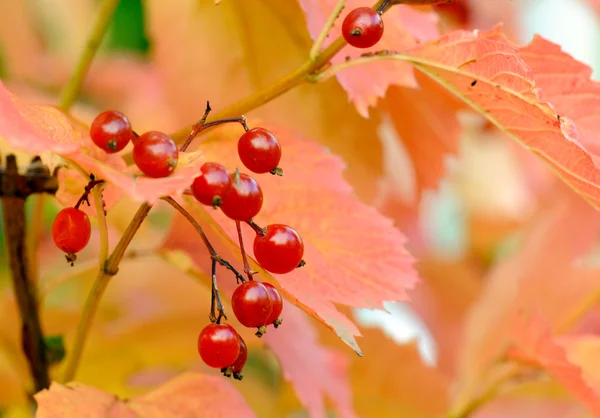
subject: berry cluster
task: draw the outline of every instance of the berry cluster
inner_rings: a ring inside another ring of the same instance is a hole
[[[283,298],[273,284],[253,280],[256,273],[251,270],[242,239],[241,221],[248,224],[256,234],[253,245],[256,260],[264,270],[278,274],[286,274],[303,265],[304,244],[302,238],[294,228],[281,224],[272,224],[262,228],[254,222],[254,217],[259,214],[263,203],[263,192],[258,182],[251,176],[236,169],[232,173],[218,162],[206,162],[199,168],[200,174],[192,183],[189,192],[201,204],[218,208],[229,218],[236,222],[241,253],[247,279],[228,262],[218,255],[195,219],[171,197],[166,196],[162,198],[186,217],[200,234],[212,258],[212,290],[210,318],[211,323],[203,329],[198,338],[198,350],[201,358],[208,366],[221,369],[225,376],[242,379],[241,372],[248,355],[246,344],[232,326],[220,322],[226,318],[216,281],[216,265],[220,264],[233,272],[239,284],[232,295],[232,308],[237,319],[244,327],[257,328],[256,335],[260,338],[271,324],[276,328],[282,323]],[[129,120],[123,113],[111,110],[100,113],[90,126],[90,137],[97,146],[109,154],[123,150],[129,142],[133,142],[133,159],[138,168],[147,176],[157,178],[170,175],[176,167],[180,151],[184,152],[198,134],[209,127],[232,122],[240,123],[245,131],[238,141],[238,155],[244,166],[255,174],[269,173],[281,176],[283,172],[279,165],[282,153],[280,142],[270,131],[260,127],[249,129],[244,116],[205,122],[211,110],[208,104],[206,111],[179,150],[171,137],[161,132],[151,131],[139,136],[132,130]],[[61,210],[54,221],[52,233],[55,244],[67,254],[67,260],[73,263],[77,253],[87,245],[91,234],[90,219],[79,207],[84,202],[89,203],[88,197],[94,187],[105,181],[95,179],[92,174],[83,194],[75,206]]]
[[[261,229],[253,220],[262,208],[263,192],[258,182],[251,176],[238,170],[230,173],[225,166],[216,162],[206,162],[200,168],[201,175],[195,179],[191,187],[191,193],[198,202],[221,210],[229,218],[236,222],[240,246],[248,281],[238,274],[237,279],[242,282],[235,290],[232,297],[232,306],[235,316],[244,327],[257,328],[256,336],[261,337],[267,330],[267,326],[272,325],[276,328],[283,322],[280,317],[283,307],[283,300],[278,290],[269,283],[252,280],[255,273],[250,270],[243,243],[240,222],[244,222],[251,226],[256,233],[254,241],[254,253],[257,261],[265,270],[278,274],[286,274],[303,265],[304,244],[300,235],[292,227],[281,224],[273,224]],[[198,337],[198,349],[200,356],[208,366],[221,369],[224,375],[242,379],[241,371],[247,358],[247,349],[243,340],[230,325],[220,324],[220,319],[225,317],[218,295],[213,269],[213,302],[210,316],[212,323],[204,328]],[[266,129],[258,127],[251,129],[247,127],[245,118],[228,120],[241,123],[245,131],[238,141],[238,154],[241,161],[248,170],[257,174],[268,173],[282,175],[282,170],[278,167],[282,153],[281,146],[275,135]],[[188,145],[202,127],[195,127],[182,148]],[[204,126],[209,107],[200,124]],[[215,299],[218,306],[218,317],[215,311]]]
[[[357,48],[369,48],[377,44],[383,36],[384,28],[383,20],[381,16],[383,11],[383,7],[377,10],[372,9],[368,7],[360,7],[351,11],[345,18],[342,24],[342,33],[346,41],[351,45]]]
[[[236,288],[232,298],[232,305],[234,313],[241,324],[247,327],[258,327],[257,336],[262,336],[266,331],[266,326],[273,325],[276,329],[281,323],[280,315],[283,308],[283,301],[279,292],[272,284],[255,281],[247,281]],[[232,326],[225,324],[220,324],[218,320],[206,326],[201,332],[198,338],[198,351],[202,359],[208,366],[220,369],[223,374],[228,377],[232,376],[238,380],[242,380],[243,376],[241,372],[246,362],[248,354],[245,342]]]

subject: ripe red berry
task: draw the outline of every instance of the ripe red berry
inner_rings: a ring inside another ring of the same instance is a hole
[[[267,325],[274,324],[276,328],[281,322],[280,316],[282,312],[283,308],[283,300],[279,291],[271,284],[267,282],[263,282],[263,284],[266,288],[269,294],[270,299],[272,304],[272,311],[270,317],[266,320]]]
[[[203,164],[200,169],[201,175],[195,179],[191,187],[192,192],[197,201],[205,205],[220,206],[222,202],[222,198],[230,187],[231,185],[231,179],[229,174],[224,166],[220,164],[212,162],[208,162]]]
[[[91,226],[90,221],[86,213],[78,209],[71,207],[63,209],[59,212],[54,220],[52,227],[52,235],[54,242],[58,248],[68,254],[74,254],[82,250],[88,244],[91,234]]]
[[[248,281],[238,286],[232,296],[232,307],[235,315],[241,324],[247,327],[261,327],[266,325],[272,311],[272,304],[266,287],[261,282],[253,281]],[[265,332],[259,330],[260,335]]]
[[[208,324],[201,332],[198,339],[198,351],[202,359],[208,366],[221,369],[229,366],[237,360],[240,350],[239,336],[234,328],[226,324]]]
[[[263,196],[261,188],[255,179],[243,173],[233,173],[230,175],[231,181],[231,186],[222,198],[221,209],[225,215],[234,220],[241,221],[249,220],[258,214],[262,206],[263,200]]]
[[[238,152],[240,159],[246,168],[255,173],[267,173],[277,168],[281,158],[281,145],[275,136],[269,131],[263,128],[253,128],[242,135],[238,142]]]
[[[342,25],[342,33],[346,41],[351,45],[357,48],[368,48],[374,46],[382,37],[384,29],[384,25],[381,15],[376,11],[368,7],[360,7],[351,11],[345,18]]]
[[[151,131],[143,134],[135,141],[133,152],[133,158],[136,165],[146,176],[156,178],[166,177],[174,171],[177,165],[179,153],[176,144],[170,136],[161,132],[155,131]]]
[[[241,373],[244,366],[247,360],[248,356],[247,346],[241,336],[239,336],[239,341],[240,349],[239,354],[237,358],[234,363],[230,366],[232,371],[234,374],[234,378],[241,381],[243,377]]]
[[[304,251],[304,247],[302,239],[296,230],[286,225],[277,224],[267,226],[265,235],[257,234],[254,240],[254,255],[259,264],[267,271],[278,274],[284,274],[293,271],[299,264],[302,259]]]
[[[129,142],[132,136],[132,128],[129,120],[123,113],[113,110],[109,110],[101,113],[95,118],[90,127],[90,137],[94,143],[108,153],[114,153],[124,149]]]

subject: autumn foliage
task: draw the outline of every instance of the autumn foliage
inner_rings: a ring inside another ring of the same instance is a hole
[[[525,46],[517,39],[518,11],[510,0],[380,0],[372,4],[362,0],[182,0],[43,2],[34,3],[0,0],[0,193],[4,215],[13,209],[3,157],[13,153],[23,168],[37,155],[59,182],[55,195],[32,194],[27,198],[23,269],[38,309],[24,310],[20,292],[14,285],[14,225],[5,221],[0,237],[0,417],[289,417],[296,416],[458,418],[600,416],[600,272],[597,252],[600,234],[600,85],[592,79],[592,69],[538,34]],[[231,325],[248,348],[243,372],[209,367],[199,356],[198,334],[211,322]],[[240,196],[198,199],[202,166],[209,161],[223,165],[237,183],[249,173],[261,187],[255,211]],[[270,284],[283,301],[281,314],[243,325],[239,281],[253,280]],[[275,273],[286,257],[260,263],[269,252],[252,244],[271,224],[291,226],[303,244],[284,275]],[[150,131],[160,131],[174,148],[160,175],[152,175],[140,162],[140,145]],[[131,123],[119,146],[90,136],[90,126],[99,113],[115,108]],[[40,384],[27,344],[27,316],[39,313],[50,384]],[[370,7],[379,27],[357,30],[343,19],[358,7]],[[253,131],[269,136],[272,162],[249,160]],[[421,327],[420,339],[398,338],[408,323]],[[76,217],[87,230],[69,247],[80,230],[67,215]],[[424,339],[434,354],[423,354]],[[59,227],[51,225],[62,208]],[[243,133],[249,142],[237,147]]]

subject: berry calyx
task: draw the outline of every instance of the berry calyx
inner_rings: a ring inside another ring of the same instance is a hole
[[[267,325],[273,324],[276,329],[282,322],[280,316],[283,309],[283,300],[279,291],[271,284],[267,282],[263,282],[263,284],[267,290],[272,304],[272,311],[267,321]]]
[[[342,25],[342,33],[346,41],[351,45],[357,48],[368,48],[376,45],[383,36],[384,26],[382,17],[378,12],[368,7],[360,7],[351,11],[345,18]]]
[[[259,213],[263,202],[263,194],[261,188],[255,179],[246,174],[237,172],[230,175],[231,185],[226,194],[222,198],[221,209],[226,216],[234,220],[241,221],[245,221],[251,219]]]
[[[232,307],[236,317],[242,325],[251,328],[255,327],[259,328],[256,335],[260,337],[266,332],[266,325],[272,311],[272,303],[267,289],[261,282],[253,281],[248,281],[238,286],[234,292],[232,298]]]
[[[197,201],[203,204],[215,207],[222,205],[222,198],[231,186],[231,179],[229,174],[224,166],[220,164],[212,162],[207,162],[200,167],[201,175],[194,180],[191,187],[192,192]]]
[[[78,209],[71,207],[63,209],[59,212],[54,220],[52,227],[52,234],[53,240],[56,246],[67,254],[74,254],[79,252],[88,244],[91,234],[91,225],[88,215],[84,212]]]
[[[225,324],[208,324],[201,332],[198,338],[198,351],[203,361],[210,367],[222,369],[227,367],[234,363],[238,357],[240,350],[239,336],[232,326]]]
[[[283,274],[291,272],[301,263],[304,252],[304,245],[301,237],[296,230],[286,225],[278,224],[274,224],[266,227],[265,234],[257,234],[255,238],[253,247],[256,260],[267,271],[278,274]]]
[[[155,131],[151,131],[143,134],[135,141],[133,152],[133,159],[138,168],[148,177],[159,178],[169,176],[176,168],[178,161],[179,152],[176,144],[170,136],[161,132]]]
[[[96,116],[90,127],[90,136],[93,142],[107,153],[115,153],[125,148],[129,142],[132,136],[132,128],[129,119],[121,112],[113,110],[107,110]]]
[[[277,169],[281,158],[281,145],[275,136],[269,131],[263,128],[258,127],[245,132],[240,138],[238,142],[238,152],[240,159],[246,168],[251,171],[259,174],[271,172]]]

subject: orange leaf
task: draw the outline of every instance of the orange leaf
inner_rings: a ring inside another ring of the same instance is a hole
[[[461,104],[451,95],[436,83],[427,78],[423,74],[417,73],[417,79],[420,89],[402,88],[391,88],[388,93],[384,102],[385,109],[390,115],[400,139],[410,157],[415,175],[416,191],[413,201],[420,201],[421,192],[425,189],[437,189],[439,183],[446,173],[446,160],[449,156],[457,154],[460,128],[456,113]]]
[[[373,47],[366,49],[357,49],[347,45],[331,62],[335,64],[343,62],[347,57],[355,58],[365,53],[387,50],[400,52],[416,46],[419,42],[432,40],[440,36],[437,27],[437,15],[432,12],[424,12],[405,5],[399,5],[390,9],[383,17],[385,28],[382,39]],[[347,92],[350,100],[354,103],[359,113],[364,117],[368,117],[368,108],[376,105],[378,99],[384,97],[390,85],[399,85],[409,87],[417,87],[412,67],[403,62],[380,62],[352,68],[337,75],[338,80]],[[336,4],[338,0],[299,0],[300,4],[306,14],[309,32],[314,39],[318,36],[332,10]],[[329,35],[329,41],[323,46],[326,46],[339,36],[343,19],[349,11],[357,7],[365,6],[364,0],[349,0]]]
[[[559,115],[566,116],[576,124],[579,135],[578,140],[590,154],[595,165],[600,164],[600,146],[597,141],[598,129],[600,125],[600,115],[598,111],[600,107],[600,83],[591,80],[592,70],[589,66],[580,62],[561,50],[560,46],[552,43],[536,35],[530,44],[519,49],[519,55],[530,66],[534,73],[536,85],[541,91],[542,99],[550,102]]]
[[[35,395],[38,405],[37,418],[49,418],[69,416],[83,416],[91,418],[108,416],[116,418],[153,417],[195,417],[201,411],[213,417],[254,417],[255,415],[231,383],[221,377],[204,375],[196,373],[186,373],[175,378],[153,391],[129,400],[120,400],[111,394],[87,385],[72,383],[65,386],[53,382],[50,389],[42,391]]]
[[[564,181],[598,208],[600,207],[600,170],[596,167],[592,158],[580,141],[577,129],[571,120],[566,117],[560,117],[537,86],[534,73],[521,56],[518,49],[504,40],[498,29],[486,34],[479,34],[475,32],[457,31],[446,35],[434,42],[416,48],[401,58],[413,62],[418,68],[443,85],[551,166]],[[564,55],[559,62],[553,56],[546,61],[547,71],[564,72],[564,59]],[[587,77],[580,75],[574,79],[579,83],[584,83]],[[565,78],[560,77],[558,83]]]

